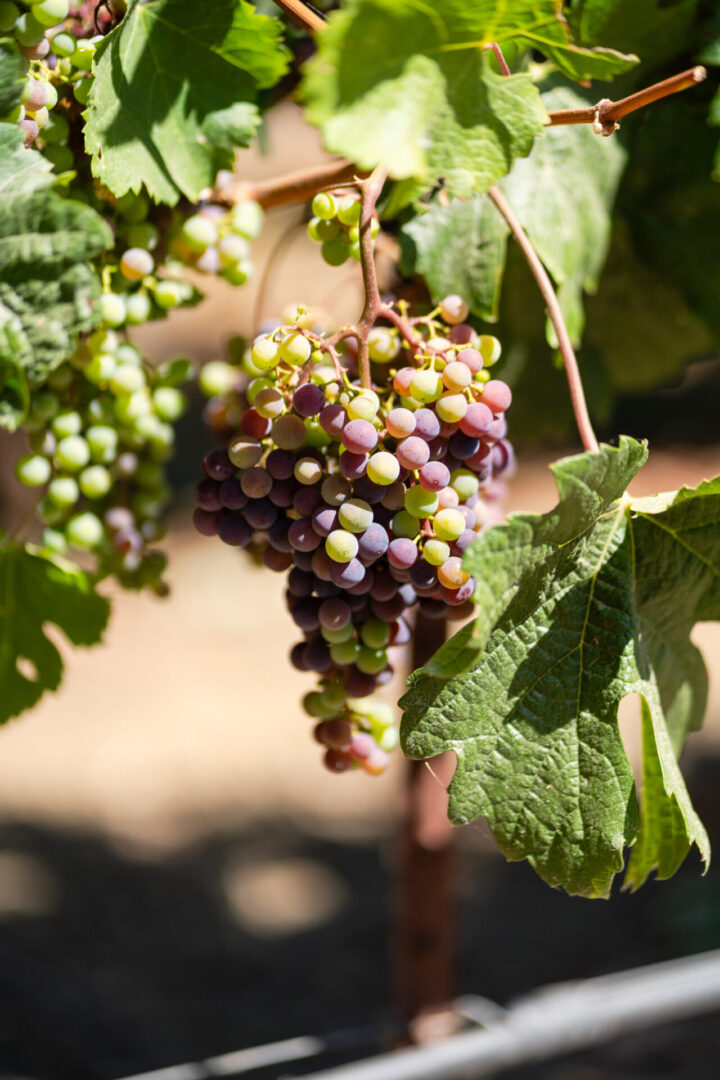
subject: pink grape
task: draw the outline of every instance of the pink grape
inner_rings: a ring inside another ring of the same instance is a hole
[[[342,431],[342,440],[347,450],[354,454],[366,454],[374,449],[378,441],[378,434],[376,428],[368,421],[359,419],[348,422]]]
[[[429,460],[430,452],[428,445],[424,440],[415,436],[410,436],[399,443],[396,452],[397,458],[403,468],[414,470],[421,468]]]
[[[512,393],[509,386],[504,382],[500,380],[491,380],[483,386],[482,402],[492,410],[496,414],[505,412],[510,406],[512,399]]]

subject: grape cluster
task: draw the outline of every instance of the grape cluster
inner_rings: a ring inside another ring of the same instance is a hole
[[[312,199],[312,216],[307,227],[308,236],[314,241],[321,244],[321,253],[324,260],[331,266],[340,266],[350,258],[360,261],[360,237],[359,228],[361,205],[359,193],[355,192],[341,191],[336,193],[328,192],[321,192]],[[372,215],[371,234],[374,241],[380,230],[380,224],[376,214]]]
[[[26,426],[31,451],[17,461],[16,476],[23,485],[43,490],[35,512],[45,527],[42,542],[46,550],[63,555],[69,548],[94,553],[98,577],[113,573],[126,588],[149,587],[162,595],[165,557],[150,546],[163,537],[162,515],[170,497],[164,467],[174,448],[174,424],[185,410],[185,396],[178,386],[187,374],[185,366],[176,364],[154,371],[146,367],[138,350],[111,331],[96,331],[73,356],[50,375],[44,388],[34,394]]]
[[[475,584],[462,565],[462,554],[486,524],[499,518],[497,503],[514,456],[506,435],[505,413],[511,402],[510,388],[486,370],[500,357],[497,339],[478,335],[466,322],[467,304],[453,295],[403,337],[394,326],[375,325],[368,338],[375,375],[373,388],[362,386],[352,370],[352,348],[342,368],[336,350],[301,319],[262,334],[253,341],[248,361],[257,374],[240,395],[238,370],[215,363],[200,382],[213,395],[205,413],[225,444],[205,454],[194,519],[198,531],[240,548],[256,547],[266,567],[287,574],[287,605],[303,636],[290,655],[295,668],[320,675],[320,688],[305,697],[305,710],[318,721],[314,737],[326,748],[325,765],[337,773],[358,765],[370,773],[382,773],[397,736],[390,711],[372,700],[373,691],[393,676],[387,650],[408,642],[415,608],[432,617],[465,617]]]

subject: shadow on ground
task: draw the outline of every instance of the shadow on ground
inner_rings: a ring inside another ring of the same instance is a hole
[[[0,825],[0,1076],[60,1080],[104,1080],[293,1036],[386,1021],[391,1014],[385,976],[392,844],[386,835],[371,842],[336,842],[304,830],[289,820],[263,821],[212,836],[163,858],[125,851],[100,836],[13,821]],[[650,885],[637,895],[617,894],[610,903],[575,900],[545,888],[526,865],[506,865],[467,835],[461,863],[462,931],[461,989],[504,1001],[547,982],[593,975],[720,946],[720,874],[701,879],[693,861],[672,882]],[[517,1080],[597,1080],[642,1077],[697,1079],[716,1076],[720,1037],[716,1016],[639,1035],[575,1058],[505,1074]],[[720,836],[720,758],[698,764],[691,779],[695,800],[716,838]],[[314,1061],[261,1074],[265,1077],[309,1072]]]

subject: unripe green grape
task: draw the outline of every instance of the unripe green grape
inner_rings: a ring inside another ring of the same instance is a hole
[[[126,303],[123,295],[112,293],[106,293],[101,296],[99,303],[99,308],[102,321],[108,326],[113,328],[121,326],[125,322],[126,316]]]
[[[131,191],[129,191],[119,198],[116,203],[116,209],[123,219],[130,223],[137,223],[142,222],[146,218],[150,208],[150,201],[144,193],[137,194]]]
[[[410,384],[410,391],[413,398],[417,401],[424,403],[429,403],[434,401],[441,395],[443,388],[442,377],[440,373],[435,371],[422,369],[414,372]]]
[[[449,508],[440,510],[434,517],[433,522],[433,528],[435,535],[438,539],[451,542],[457,539],[462,533],[466,527],[464,516],[459,510]]]
[[[48,376],[47,385],[53,390],[63,391],[68,389],[74,381],[75,374],[72,368],[69,364],[63,364]]]
[[[393,726],[388,726],[378,734],[377,743],[380,748],[386,752],[391,752],[398,747],[400,739],[398,727]]]
[[[44,486],[50,478],[52,471],[51,463],[46,458],[39,455],[26,455],[18,460],[15,467],[16,477],[23,486],[32,487]]]
[[[114,419],[114,413],[112,403],[110,400],[104,398],[96,397],[89,402],[86,408],[86,419],[90,425],[110,425]]]
[[[350,242],[349,247],[349,254],[356,262],[360,262],[362,258],[362,249],[359,240]]]
[[[291,334],[280,343],[279,350],[280,358],[285,362],[294,366],[300,365],[304,363],[310,358],[312,351],[312,343],[299,332]]]
[[[435,410],[439,418],[443,421],[450,423],[455,423],[460,421],[464,417],[468,407],[468,403],[464,396],[460,393],[443,393],[436,402]]]
[[[201,391],[206,397],[225,396],[233,390],[238,381],[238,370],[225,361],[217,360],[206,363],[200,370],[198,378],[198,384]],[[264,380],[268,386],[272,385],[268,380]]]
[[[253,344],[251,351],[251,358],[254,365],[259,371],[266,371],[276,367],[280,360],[279,349],[277,343],[273,341],[271,336],[265,336],[257,339]]]
[[[359,670],[366,674],[377,674],[387,666],[387,653],[385,649],[373,649],[366,646],[362,646],[355,663]]]
[[[354,628],[351,622],[346,627],[336,630],[332,630],[321,626],[320,631],[321,635],[325,641],[332,645],[345,642],[352,638],[354,634]]]
[[[421,519],[427,518],[433,515],[438,507],[438,497],[436,493],[425,490],[421,485],[418,484],[408,489],[405,495],[405,508],[415,517]]]
[[[337,206],[336,215],[340,222],[347,226],[357,226],[360,220],[361,208],[360,200],[349,195],[344,195],[337,202]]]
[[[86,441],[81,435],[71,435],[60,440],[56,448],[55,459],[58,466],[70,472],[76,472],[85,467],[90,459],[90,450]]]
[[[156,422],[153,429],[148,436],[151,452],[154,460],[165,461],[171,456],[175,442],[175,431],[172,425],[160,422],[157,418],[154,418]]]
[[[52,430],[58,439],[73,435],[78,435],[82,430],[82,417],[80,412],[67,410],[57,414],[53,419],[51,423]]]
[[[55,169],[59,172],[65,172],[71,170],[74,166],[74,157],[70,148],[64,145],[52,144],[46,146],[43,152],[45,157],[49,160]]]
[[[253,274],[253,264],[248,260],[244,260],[240,262],[228,265],[223,271],[223,275],[230,284],[237,286],[241,286],[247,283],[251,278]]]
[[[131,394],[124,394],[117,397],[114,408],[115,415],[120,422],[131,426],[140,418],[152,412],[152,402],[146,391],[137,391]]]
[[[51,43],[51,47],[54,54],[60,58],[71,57],[76,50],[77,40],[72,34],[63,31],[53,36]]]
[[[43,138],[46,144],[62,144],[66,142],[69,134],[69,124],[65,116],[61,113],[54,113],[49,119],[43,130]],[[49,88],[53,84],[48,84]]]
[[[231,230],[246,239],[254,239],[260,234],[264,219],[264,212],[260,204],[251,200],[236,203],[231,212]]]
[[[114,356],[109,353],[98,353],[93,357],[89,363],[83,370],[83,374],[88,381],[98,386],[106,384],[116,369],[116,361]]]
[[[34,119],[39,129],[42,129],[49,118],[49,113],[47,107],[44,106],[37,109],[34,114]]]
[[[425,540],[422,553],[424,558],[430,565],[437,566],[442,565],[450,556],[450,548],[448,544],[442,540],[432,539]]]
[[[154,270],[154,260],[147,250],[137,247],[126,250],[120,259],[120,269],[124,277],[131,281],[140,281]]]
[[[92,39],[77,39],[76,46],[72,59],[75,67],[81,70],[91,71],[96,45]]]
[[[339,684],[332,684],[323,688],[321,695],[324,704],[329,708],[334,709],[333,715],[336,715],[339,710],[343,707],[346,699],[346,691]]]
[[[338,236],[341,230],[340,224],[334,220],[323,220],[314,216],[309,222],[307,228],[308,236],[316,242],[321,243],[333,240]]]
[[[260,391],[256,396],[254,402],[254,406],[258,413],[264,418],[273,420],[285,412],[285,402],[282,394],[274,387],[270,387]]]
[[[252,380],[247,389],[246,395],[249,406],[253,406],[257,397],[262,390],[274,388],[274,384],[267,378],[261,376]],[[232,389],[231,385],[228,389]],[[213,396],[212,394],[207,396]]]
[[[20,15],[20,10],[12,0],[0,0],[0,32],[6,32],[12,30],[16,22]]]
[[[45,27],[36,19],[35,19],[31,12],[20,14],[15,24],[13,32],[15,39],[20,46],[31,47],[38,45],[45,35]]]
[[[360,636],[363,644],[373,649],[380,649],[385,647],[388,643],[390,636],[390,628],[387,622],[378,618],[372,617],[363,623],[360,630]]]
[[[140,222],[132,225],[128,231],[127,236],[127,241],[130,248],[140,248],[152,252],[156,247],[159,241],[160,235],[159,230],[150,222]]]
[[[361,646],[356,640],[352,639],[347,640],[330,646],[330,655],[333,663],[339,666],[347,666],[354,663],[360,654]]]
[[[332,440],[317,421],[310,419],[305,419],[305,426],[306,432],[305,441],[305,445],[321,449],[327,447]]]
[[[398,336],[389,329],[382,327],[375,327],[369,331],[368,340],[368,346],[370,359],[377,363],[389,363],[397,357],[400,351],[400,342]]]
[[[69,4],[68,0],[40,0],[32,5],[32,12],[35,18],[45,26],[49,27],[54,26],[66,19],[69,12]]]
[[[65,515],[66,511],[47,498],[44,498],[37,504],[35,512],[39,521],[45,525],[53,525],[62,521]]]
[[[18,123],[25,119],[26,113],[24,106],[20,103],[4,118],[4,122],[13,123],[13,124]]]
[[[89,98],[92,87],[93,81],[92,77],[82,77],[74,85],[73,90],[74,96],[79,104],[84,105],[88,103]]]
[[[335,198],[329,192],[320,192],[314,196],[311,207],[313,215],[322,220],[330,220],[336,216],[337,212],[337,206]]]
[[[117,456],[118,436],[116,429],[109,426],[100,424],[91,426],[86,432],[85,437],[89,447],[91,456],[93,460],[102,464],[111,464]]]
[[[338,511],[338,519],[343,528],[352,533],[360,533],[365,531],[373,521],[373,511],[371,506],[363,500],[356,498],[351,498],[342,503]]]
[[[350,249],[343,235],[339,234],[335,239],[321,243],[321,254],[325,262],[332,266],[339,266],[346,262],[350,255]]]
[[[391,486],[397,479],[400,472],[400,465],[396,457],[388,451],[378,451],[369,458],[367,466],[367,475],[372,482],[383,486]]]
[[[47,550],[55,554],[62,555],[67,551],[68,545],[66,537],[61,531],[51,528],[44,528],[42,535],[42,546]]]
[[[105,353],[114,353],[117,349],[119,345],[119,339],[117,334],[112,329],[97,329],[92,333],[88,341],[88,345],[92,353],[102,352]]]
[[[461,391],[470,384],[472,377],[472,373],[467,365],[459,361],[452,361],[446,365],[442,373],[443,382],[445,387],[450,391],[456,393]]]
[[[161,419],[172,423],[178,420],[184,413],[186,406],[186,400],[183,392],[174,387],[159,387],[154,390],[152,395],[153,405],[156,413]]]
[[[501,344],[498,339],[491,335],[481,335],[478,340],[475,346],[481,354],[485,365],[490,367],[500,359],[501,351]]]
[[[92,465],[81,472],[79,476],[79,485],[83,495],[90,499],[97,499],[102,498],[110,491],[113,482],[110,472],[102,465]]]
[[[240,371],[252,378],[262,375],[264,373],[253,363],[252,356],[252,350],[248,347],[242,355],[240,365]]]
[[[152,307],[150,299],[146,293],[142,292],[138,292],[131,295],[126,298],[126,318],[128,323],[134,325],[140,325],[144,323],[149,319]]]
[[[376,394],[371,390],[366,390],[351,400],[346,407],[347,414],[350,420],[359,419],[372,421],[376,418],[380,403]]]
[[[294,465],[294,478],[301,484],[310,486],[319,483],[323,475],[323,469],[319,462],[314,458],[302,458]]]
[[[357,555],[358,549],[358,542],[355,536],[346,530],[336,529],[331,532],[325,541],[325,549],[329,557],[334,561],[342,563],[348,562]]]
[[[132,394],[142,389],[145,385],[146,381],[144,373],[141,369],[132,364],[125,363],[117,365],[109,381],[109,385],[112,392],[118,395]]]
[[[141,486],[152,491],[156,494],[166,491],[165,478],[165,469],[161,463],[149,461],[144,461],[139,464],[134,476],[135,481]]]
[[[28,440],[30,448],[34,453],[39,454],[45,457],[51,458],[55,452],[57,441],[53,433],[49,430],[43,428],[28,432]]]
[[[69,541],[73,546],[83,549],[90,549],[98,547],[102,542],[105,536],[102,522],[93,512],[84,512],[71,518],[66,525],[66,534]]]
[[[401,510],[393,516],[391,524],[392,532],[395,537],[404,537],[412,539],[417,535],[420,529],[420,523],[419,519],[407,510]]]
[[[182,236],[189,249],[195,252],[201,252],[217,242],[218,236],[217,228],[214,222],[201,214],[196,214],[186,219],[182,227]]]
[[[49,391],[42,391],[33,396],[31,403],[30,416],[31,420],[44,423],[50,420],[57,413],[59,406],[59,402],[57,396],[53,393]]]
[[[468,499],[477,492],[479,485],[478,477],[471,470],[461,468],[454,471],[451,475],[450,487],[457,493],[461,501]]]
[[[56,88],[53,84],[49,82],[45,84],[45,92],[46,96],[45,105],[46,109],[50,110],[54,109],[58,101],[58,93]],[[46,128],[48,123],[47,119],[42,126]]]
[[[137,492],[132,499],[132,508],[136,515],[140,519],[155,519],[161,517],[167,505],[168,500],[165,493],[157,494],[150,492]]]
[[[219,257],[223,266],[228,266],[239,263],[248,258],[250,254],[250,250],[248,242],[243,237],[232,233],[220,238],[217,245]]]

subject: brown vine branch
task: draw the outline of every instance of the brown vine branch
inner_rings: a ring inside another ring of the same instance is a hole
[[[494,186],[489,189],[488,194],[507,223],[531,270],[545,302],[547,311],[556,333],[569,387],[572,406],[581,441],[587,451],[599,452],[599,445],[590,420],[576,357],[558,301],[548,274],[509,204],[499,190]]]
[[[322,28],[325,23],[324,17],[312,7],[301,0],[274,0],[277,6],[286,14],[298,25],[311,31],[316,31]]]
[[[696,66],[648,87],[615,102],[605,98],[593,106],[587,108],[555,110],[548,113],[551,125],[561,125],[591,123],[598,127],[603,135],[610,135],[615,131],[618,121],[628,114],[673,94],[692,87],[705,80],[707,73],[704,67]]]
[[[379,165],[368,178],[362,181],[361,211],[359,224],[360,238],[360,257],[364,294],[364,306],[358,326],[359,334],[358,343],[359,347],[358,364],[361,385],[369,388],[371,384],[368,338],[369,332],[383,308],[378,288],[373,249],[372,228],[373,213],[387,176],[387,170],[384,165]]]

